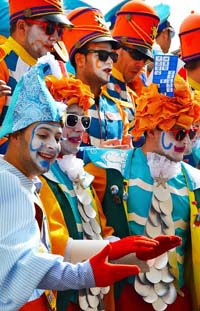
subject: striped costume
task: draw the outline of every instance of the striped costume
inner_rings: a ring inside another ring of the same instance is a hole
[[[127,103],[124,105],[124,109],[127,113],[129,122],[130,122],[134,119],[135,101],[137,97],[136,93],[128,87],[124,80],[122,75],[117,69],[113,67],[112,72],[109,83],[107,85],[107,91],[109,95],[122,101]]]
[[[75,266],[68,263],[63,263],[63,256],[49,254],[50,246],[45,218],[44,214],[40,212],[41,223],[36,221],[37,211],[36,206],[41,207],[35,192],[36,188],[32,181],[24,175],[12,165],[0,158],[0,223],[0,257],[1,261],[0,274],[0,309],[5,311],[10,310],[19,310],[26,302],[35,300],[43,294],[45,289],[49,289],[68,290],[72,288],[78,288],[89,286],[94,286],[95,282],[90,264],[87,262],[79,264]],[[38,229],[41,224],[43,230]]]
[[[23,73],[24,73],[32,66],[36,64],[36,60],[30,55],[28,53],[24,48],[11,37],[9,37],[5,42],[5,43],[0,46],[0,79],[5,81],[11,88],[13,92],[17,83],[21,77]],[[10,100],[10,96],[6,97],[5,96],[0,98],[0,127],[7,111]],[[4,138],[0,140],[0,145],[4,143],[7,140]]]
[[[102,88],[101,94],[92,106],[88,110],[88,115],[91,116],[91,123],[90,128],[86,131],[88,134],[88,140],[84,141],[82,144],[90,145],[100,147],[101,143],[107,140],[112,139],[117,139],[121,140],[122,144],[126,144],[127,134],[128,136],[129,123],[127,118],[127,114],[124,111],[124,105],[128,105],[127,103],[112,97],[108,94],[105,88]]]

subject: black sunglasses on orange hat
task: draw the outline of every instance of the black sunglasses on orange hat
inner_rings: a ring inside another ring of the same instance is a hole
[[[84,54],[85,55],[86,55],[90,53],[97,53],[98,55],[99,60],[105,62],[110,57],[112,59],[113,63],[116,63],[118,59],[118,54],[115,52],[103,50],[87,49],[83,50],[80,52]]]
[[[28,19],[26,18],[25,20],[28,25],[37,25],[44,29],[46,35],[52,35],[56,30],[57,32],[59,37],[61,37],[63,35],[65,27],[61,24],[57,24],[53,22],[47,21],[42,21],[34,19]]]

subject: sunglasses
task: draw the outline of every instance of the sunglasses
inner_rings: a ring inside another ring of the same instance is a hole
[[[91,119],[89,116],[80,116],[73,114],[66,114],[65,126],[69,127],[73,127],[72,128],[76,126],[79,120],[80,122],[81,120],[81,123],[84,128],[84,129],[88,129],[90,127]]]
[[[192,140],[195,138],[195,137],[198,129],[195,127],[196,128],[188,129],[189,130],[183,129],[171,129],[170,132],[172,132],[176,141],[181,141],[186,137],[187,133],[191,141]]]
[[[97,53],[98,55],[99,60],[105,62],[106,62],[109,57],[112,59],[113,63],[116,63],[118,59],[118,54],[116,52],[112,52],[104,50],[98,50],[90,49],[86,49],[88,50],[84,50],[83,53],[84,54],[86,55],[90,53]]]
[[[140,61],[142,60],[146,62],[147,61],[149,60],[149,57],[146,55],[142,53],[135,49],[130,48],[125,46],[122,46],[122,49],[128,52],[131,58],[135,60]]]
[[[41,21],[33,19],[26,19],[27,24],[33,25],[37,25],[39,26],[44,30],[46,35],[50,35],[54,34],[55,31],[57,31],[59,37],[61,37],[63,35],[65,27],[60,24],[52,23],[54,22],[45,21]]]

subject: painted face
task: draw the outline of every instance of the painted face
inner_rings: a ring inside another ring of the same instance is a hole
[[[60,38],[58,34],[58,31],[56,30],[50,35],[46,34],[45,28],[43,26],[36,24],[30,24],[29,27],[25,44],[25,48],[29,53],[32,57],[36,58],[36,59],[44,55],[48,52],[52,52],[54,43]],[[38,19],[37,21],[42,22],[47,21],[43,19]]]
[[[71,122],[68,127],[67,122],[65,122],[65,124],[63,128],[63,139],[61,142],[61,152],[63,155],[70,154],[76,154],[78,151],[80,144],[82,140],[83,133],[85,132],[85,129],[80,118],[78,118],[77,122]],[[77,116],[84,116],[84,112],[82,108],[79,106],[75,104],[69,106],[67,110],[67,114],[69,114]],[[73,116],[68,120],[70,120],[74,121]]]
[[[60,151],[60,141],[62,130],[58,123],[43,123],[36,123],[32,128],[31,126],[28,133],[29,139],[29,143],[28,143],[30,155],[29,163],[30,161],[30,167],[34,167],[38,171],[38,175],[48,171],[50,167],[50,164],[54,162],[56,158]]]
[[[171,131],[167,132],[161,131],[160,134],[160,138],[158,142],[158,144],[159,154],[164,155],[169,159],[173,161],[177,162],[182,160],[185,153],[190,153],[192,145],[192,141],[187,133],[184,138],[182,140],[178,140],[175,138],[177,132],[173,132]]]
[[[113,61],[109,56],[106,61],[104,61],[100,60],[98,53],[90,52],[92,53],[88,53],[85,57],[86,61],[85,62],[85,68],[84,73],[87,84],[91,85],[95,84],[99,86],[101,86],[105,84],[109,81],[112,69]],[[97,50],[101,50],[105,51],[112,52],[112,48],[110,43],[102,42],[100,43],[90,43],[87,47],[88,50],[93,50],[91,51]]]

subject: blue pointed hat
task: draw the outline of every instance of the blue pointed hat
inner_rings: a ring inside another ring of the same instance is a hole
[[[160,3],[156,5],[155,4],[154,8],[156,11],[160,19],[160,21],[158,27],[158,33],[159,33],[163,30],[167,28],[168,29],[169,29],[172,34],[170,35],[173,36],[175,35],[175,31],[173,27],[171,25],[168,19],[169,18],[171,13],[170,11],[171,9],[169,5],[168,4]]]
[[[63,4],[64,10],[71,10],[75,9],[79,7],[91,7],[91,5],[90,5],[84,1],[78,0],[63,0]]]
[[[123,0],[123,1],[119,3],[113,7],[106,13],[104,17],[105,17],[105,21],[108,22],[110,22],[110,29],[112,29],[115,23],[116,19],[116,14],[125,3],[129,1],[125,0]]]
[[[18,83],[14,91],[7,113],[0,130],[0,138],[17,131],[23,129],[36,122],[61,122],[61,116],[60,103],[56,102],[49,91],[46,85],[44,77],[47,75],[52,74],[53,69],[50,63],[44,61],[40,62],[40,58],[38,63],[34,66],[26,73],[22,77]]]

